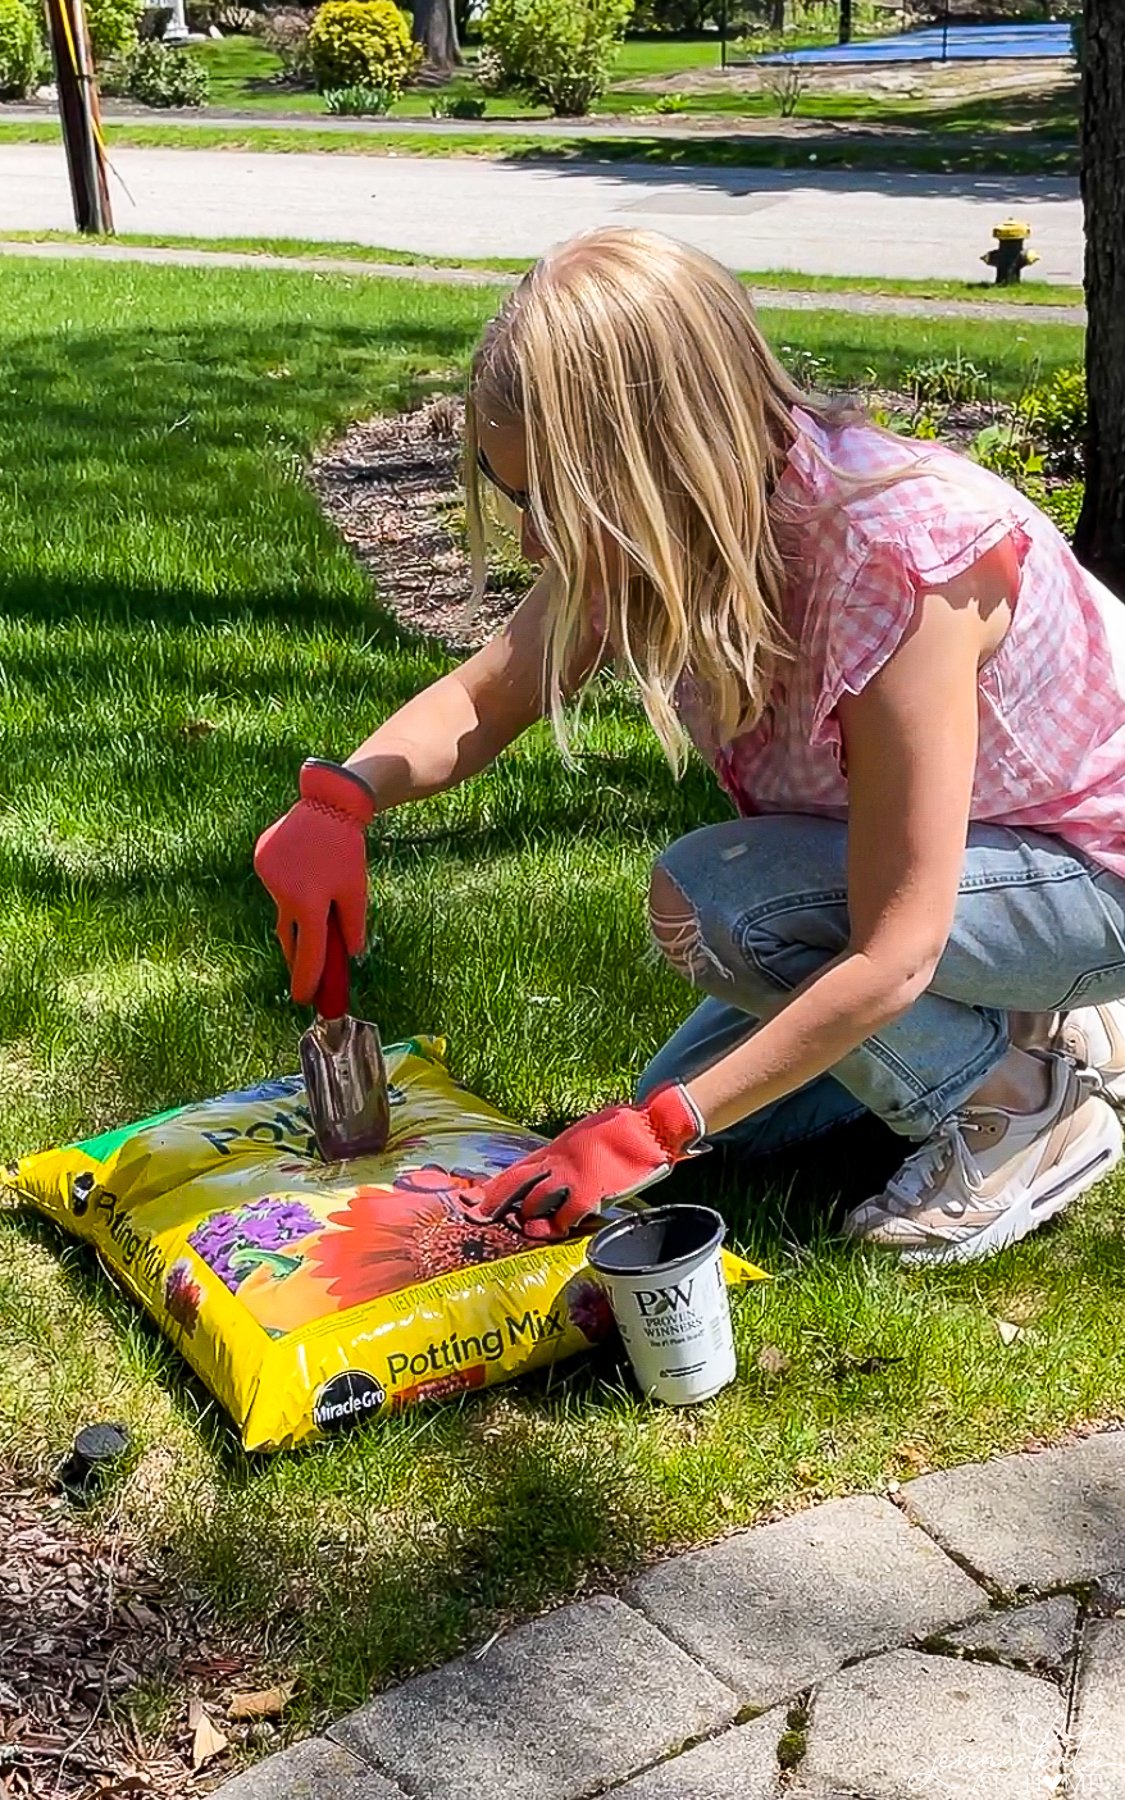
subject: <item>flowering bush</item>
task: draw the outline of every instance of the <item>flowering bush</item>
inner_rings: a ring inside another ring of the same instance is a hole
[[[363,87],[389,89],[396,92],[416,73],[424,52],[412,40],[410,27],[404,14],[389,0],[326,0],[315,15],[308,37],[309,56],[318,89],[324,91]]]
[[[524,91],[531,100],[551,107],[556,116],[583,116],[606,88],[612,65],[633,10],[633,0],[491,0],[480,24],[485,51],[502,69],[504,86]]]

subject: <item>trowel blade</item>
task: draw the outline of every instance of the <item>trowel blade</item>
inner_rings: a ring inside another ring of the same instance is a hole
[[[339,1162],[380,1153],[388,1142],[390,1120],[385,1065],[378,1032],[373,1024],[348,1017],[331,1020],[318,1017],[300,1040],[300,1059],[314,1132],[321,1155],[327,1162]]]

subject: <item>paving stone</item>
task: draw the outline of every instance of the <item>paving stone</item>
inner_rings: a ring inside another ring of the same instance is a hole
[[[1114,1619],[1090,1623],[1083,1642],[1072,1734],[1074,1754],[1069,1783],[1070,1800],[1125,1800],[1125,1621]]]
[[[729,1538],[711,1548],[672,1559],[642,1576],[629,1595],[653,1620],[739,1692],[745,1702],[762,1709],[796,1693],[844,1662],[966,1620],[982,1610],[983,1591],[950,1561],[889,1502],[870,1496],[828,1503],[803,1514]]]
[[[1094,1584],[1089,1599],[1090,1610],[1097,1616],[1107,1618],[1125,1616],[1125,1570],[1114,1570],[1101,1575]]]
[[[782,1708],[765,1713],[746,1725],[734,1728],[668,1761],[615,1789],[608,1800],[736,1800],[772,1800],[778,1791],[780,1773],[776,1748],[786,1728],[786,1710]]]
[[[1125,1432],[1113,1431],[1053,1450],[1007,1457],[918,1478],[903,1486],[903,1496],[909,1514],[965,1564],[1004,1591],[1061,1586],[1125,1566]]]
[[[1027,1800],[1055,1789],[1061,1768],[1065,1727],[1065,1703],[1053,1684],[997,1666],[950,1662],[948,1658],[901,1650],[848,1668],[829,1678],[814,1697],[804,1758],[796,1772],[789,1800],[824,1800],[831,1795],[861,1795],[866,1800]]]
[[[992,1657],[1004,1663],[1059,1671],[1067,1665],[1074,1650],[1077,1603],[1071,1595],[1057,1595],[1023,1607],[994,1611],[964,1627],[942,1634],[943,1642],[970,1653]]]
[[[584,1800],[674,1751],[688,1740],[709,1735],[730,1722],[738,1709],[735,1696],[646,1620],[616,1599],[597,1598],[558,1610],[503,1637],[481,1657],[466,1656],[381,1695],[333,1727],[330,1735],[397,1781],[420,1800]]]
[[[340,1746],[320,1738],[310,1738],[264,1760],[222,1785],[216,1792],[225,1800],[403,1800],[402,1790],[373,1771]]]

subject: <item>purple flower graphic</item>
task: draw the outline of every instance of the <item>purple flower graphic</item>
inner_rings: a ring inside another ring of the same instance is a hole
[[[188,1242],[231,1292],[235,1292],[255,1267],[264,1262],[272,1263],[281,1274],[297,1266],[299,1260],[286,1253],[288,1246],[321,1229],[321,1222],[301,1202],[268,1196],[228,1212],[212,1213],[191,1235]]]
[[[571,1321],[592,1344],[610,1337],[616,1327],[608,1295],[598,1281],[588,1278],[576,1281],[567,1292],[568,1311]]]

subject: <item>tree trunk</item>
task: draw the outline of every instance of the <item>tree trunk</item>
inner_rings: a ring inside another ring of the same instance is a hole
[[[769,21],[770,29],[776,33],[783,33],[785,29],[785,0],[770,0],[770,10]]]
[[[852,40],[853,28],[853,7],[852,0],[840,0],[839,7],[839,29],[838,40],[841,45],[849,44]]]
[[[413,0],[412,18],[414,40],[423,46],[428,66],[440,73],[448,74],[462,61],[455,20],[453,0]]]
[[[1085,0],[1081,170],[1086,232],[1085,278],[1088,313],[1086,352],[1088,407],[1085,498],[1076,530],[1075,547],[1080,560],[1125,600],[1125,7],[1120,0]]]

